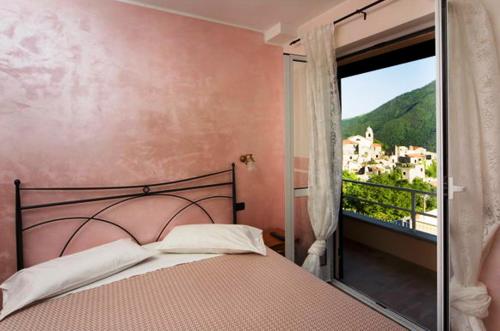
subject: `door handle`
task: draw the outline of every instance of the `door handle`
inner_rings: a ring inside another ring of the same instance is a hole
[[[448,195],[450,200],[453,200],[454,198],[455,193],[465,192],[466,188],[467,187],[455,185],[454,182],[453,177],[449,177],[448,186]]]

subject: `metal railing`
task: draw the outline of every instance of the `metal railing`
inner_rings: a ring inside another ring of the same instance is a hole
[[[408,192],[411,197],[411,208],[406,208],[399,206],[385,204],[377,201],[365,199],[360,197],[352,196],[348,195],[344,195],[342,199],[350,199],[362,202],[371,204],[378,205],[385,208],[398,210],[406,212],[410,214],[410,229],[416,230],[417,215],[421,215],[434,218],[438,216],[427,213],[424,211],[417,211],[417,195],[433,196],[435,197],[437,196],[436,192],[432,192],[417,190],[414,189],[380,184],[343,179],[343,182],[351,183],[357,185],[361,185],[392,190],[399,191]]]

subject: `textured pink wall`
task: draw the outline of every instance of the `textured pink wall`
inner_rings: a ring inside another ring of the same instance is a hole
[[[283,226],[283,82],[281,49],[264,44],[262,34],[156,11],[108,0],[0,0],[0,176],[0,280],[4,279],[14,271],[15,263],[13,204],[13,178],[19,178],[30,185],[73,185],[139,183],[181,177],[226,168],[243,153],[254,153],[258,169],[250,174],[238,165],[239,198],[247,203],[247,210],[239,214],[239,222],[260,226]]]

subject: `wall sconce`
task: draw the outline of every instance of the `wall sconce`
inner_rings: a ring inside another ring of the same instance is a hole
[[[255,170],[255,160],[253,156],[253,154],[246,154],[240,156],[240,161],[246,165],[248,171],[252,171]]]

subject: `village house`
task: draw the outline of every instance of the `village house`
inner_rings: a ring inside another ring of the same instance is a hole
[[[364,136],[359,135],[351,136],[343,141],[343,170],[357,174],[363,180],[368,180],[371,175],[380,174],[392,171],[397,168],[406,180],[412,182],[415,178],[419,178],[428,182],[433,180],[430,178],[426,178],[425,169],[431,165],[437,159],[437,154],[433,152],[429,152],[426,148],[418,146],[395,146],[394,154],[390,155],[386,155],[382,148],[382,144],[375,142],[373,128],[367,127]]]

